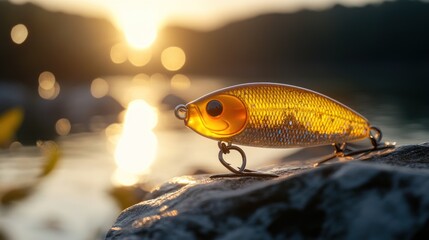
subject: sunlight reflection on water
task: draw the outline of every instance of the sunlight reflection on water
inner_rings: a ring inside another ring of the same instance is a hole
[[[151,165],[156,157],[158,140],[152,129],[157,125],[158,117],[156,109],[143,100],[139,99],[131,102],[128,106],[125,116],[121,134],[118,140],[115,150],[115,162],[117,166],[116,172],[114,173],[113,182],[120,185],[131,185],[137,183],[142,175],[148,173]]]

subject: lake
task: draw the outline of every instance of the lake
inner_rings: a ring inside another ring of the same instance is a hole
[[[81,123],[70,122],[68,132],[55,140],[61,152],[61,157],[55,170],[38,184],[28,197],[9,205],[0,205],[0,233],[13,239],[103,239],[106,232],[121,210],[109,192],[115,186],[127,186],[142,183],[147,190],[173,177],[200,172],[224,173],[228,171],[218,162],[217,155],[219,150],[215,141],[203,137],[186,128],[183,122],[174,117],[173,108],[178,104],[187,102],[219,88],[238,83],[243,81],[210,78],[177,74],[170,78],[160,74],[147,75],[141,74],[134,76],[112,76],[103,78],[108,87],[107,93],[127,109],[119,114],[117,122],[103,122],[102,116],[97,116],[99,124],[90,131],[81,131]],[[312,89],[337,99],[364,115],[374,125],[382,129],[386,141],[397,142],[398,145],[417,144],[429,140],[429,114],[414,115],[408,108],[417,109],[421,106],[427,107],[427,101],[415,102],[411,106],[399,96],[386,93],[376,95],[363,92],[345,91],[336,89],[326,92],[326,86],[319,89],[320,83],[315,85]],[[4,193],[11,189],[32,184],[45,160],[43,155],[36,146],[15,146],[0,151],[0,193]],[[286,156],[297,152],[300,149],[269,149],[242,147],[248,156],[248,167],[253,169],[275,164]],[[238,155],[232,155],[230,159],[236,159]],[[312,164],[308,161],[302,164]]]

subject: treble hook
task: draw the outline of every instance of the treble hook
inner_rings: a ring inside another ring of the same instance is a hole
[[[214,175],[210,177],[212,178],[229,177],[250,177],[248,176],[255,177],[278,177],[278,175],[266,173],[263,173],[251,170],[245,168],[247,163],[247,159],[245,153],[240,147],[232,145],[231,143],[225,144],[225,142],[219,141],[218,143],[219,151],[218,158],[222,165],[224,166],[234,174],[224,174]],[[229,163],[225,161],[223,155],[225,154],[229,154],[231,150],[234,150],[240,153],[241,157],[242,163],[238,170],[232,167]]]
[[[368,153],[373,151],[386,149],[395,147],[395,143],[391,143],[385,142],[386,143],[381,143],[382,135],[382,133],[380,129],[374,126],[370,127],[369,139],[371,143],[372,147],[373,148],[369,148],[357,150],[346,153],[344,152],[347,148],[346,143],[339,144],[337,143],[332,144],[333,148],[334,146],[334,151],[332,155],[323,160],[319,161],[313,165],[314,167],[321,166],[319,165],[337,157],[348,157],[364,153]]]

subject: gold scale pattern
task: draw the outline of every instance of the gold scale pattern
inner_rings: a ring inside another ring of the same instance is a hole
[[[238,97],[244,102],[248,110],[248,120],[247,125],[242,132],[230,138],[230,142],[237,144],[251,146],[280,148],[313,146],[356,141],[369,137],[370,125],[368,121],[362,116],[356,112],[342,104],[328,97],[312,91],[288,85],[278,84],[249,84],[227,89],[225,93]]]

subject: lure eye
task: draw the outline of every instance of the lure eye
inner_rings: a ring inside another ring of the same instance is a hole
[[[223,108],[222,103],[217,100],[212,100],[208,102],[206,107],[206,111],[210,116],[215,117],[219,116],[223,111]]]

